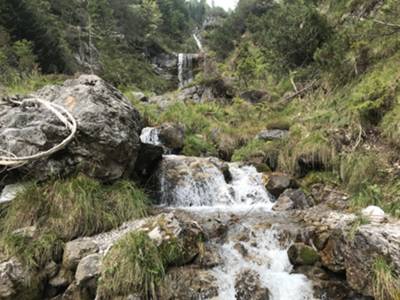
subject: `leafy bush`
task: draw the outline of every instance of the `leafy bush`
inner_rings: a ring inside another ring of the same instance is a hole
[[[271,69],[278,74],[288,74],[291,70],[308,65],[314,61],[314,54],[327,40],[331,34],[331,30],[324,16],[322,16],[312,2],[299,0],[291,1],[286,0],[275,4],[265,15],[260,18],[259,23],[255,28],[253,34],[257,37],[270,64]]]

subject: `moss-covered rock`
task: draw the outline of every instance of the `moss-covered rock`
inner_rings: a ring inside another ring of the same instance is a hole
[[[293,265],[312,265],[319,261],[320,259],[318,252],[311,247],[302,243],[294,243],[288,250],[288,254],[290,261]]]

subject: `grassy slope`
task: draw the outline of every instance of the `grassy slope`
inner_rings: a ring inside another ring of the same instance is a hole
[[[263,171],[271,168],[303,177],[299,164],[299,158],[305,158],[320,169],[301,179],[306,189],[309,185],[318,181],[328,183],[346,191],[351,195],[352,206],[356,209],[372,204],[379,205],[394,216],[400,217],[400,191],[399,166],[400,156],[398,152],[400,145],[400,51],[398,34],[384,35],[375,34],[370,40],[370,28],[364,28],[362,24],[353,25],[340,24],[345,31],[347,26],[356,26],[355,33],[362,33],[366,36],[353,41],[353,46],[348,51],[344,65],[350,66],[350,72],[354,72],[355,61],[359,60],[358,53],[360,47],[368,53],[366,67],[343,82],[336,82],[338,72],[344,70],[317,70],[320,75],[315,89],[302,96],[286,101],[282,96],[292,89],[288,78],[283,78],[279,82],[266,79],[264,86],[271,86],[272,100],[258,105],[251,105],[238,98],[230,105],[211,103],[194,104],[177,102],[162,111],[155,105],[144,105],[132,99],[142,112],[150,125],[158,125],[164,122],[180,122],[186,127],[187,133],[183,155],[212,155],[227,159],[248,161],[254,163]],[[346,12],[355,10],[366,3],[355,1],[345,1],[333,2],[327,1],[326,9],[332,22],[338,22]],[[290,135],[286,140],[275,142],[264,142],[253,139],[259,131],[266,128],[285,128],[290,126]],[[234,76],[229,65],[236,54],[232,54],[221,68],[225,75]]]

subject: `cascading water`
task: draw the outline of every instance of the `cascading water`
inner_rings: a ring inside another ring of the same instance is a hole
[[[264,187],[261,174],[256,171],[254,167],[231,163],[224,163],[215,158],[200,158],[169,155],[164,155],[159,172],[162,204],[175,208],[184,209],[207,218],[225,215],[236,215],[240,221],[229,230],[224,241],[213,241],[219,250],[223,263],[214,268],[210,271],[217,280],[220,300],[233,300],[238,298],[236,284],[240,275],[247,271],[255,273],[260,286],[268,291],[270,300],[313,300],[313,294],[312,283],[303,275],[289,273],[293,270],[286,253],[291,241],[284,243],[278,237],[279,226],[259,226],[256,222],[262,220],[267,220],[273,215],[271,197]],[[237,231],[242,231],[238,236]]]
[[[203,47],[201,42],[199,38],[198,38],[196,34],[193,34],[193,37],[196,42],[197,46],[201,52],[203,51]]]
[[[173,207],[190,207],[194,208],[209,207],[229,207],[233,209],[247,208],[251,205],[255,205],[264,206],[269,209],[272,207],[269,194],[263,185],[261,176],[254,167],[248,166],[241,166],[235,163],[224,164],[216,158],[201,158],[170,155],[165,155],[160,170],[160,177],[161,199],[163,203]]]
[[[181,88],[185,86],[190,83],[193,79],[193,61],[194,55],[192,54],[179,53],[178,56],[178,72],[179,88]]]
[[[140,139],[143,144],[150,144],[158,146],[162,144],[161,143],[159,136],[160,132],[160,129],[159,128],[151,127],[145,127],[147,128],[143,128],[142,133],[141,131]]]
[[[179,88],[182,88],[188,84],[193,81],[193,62],[196,57],[198,57],[198,54],[184,53],[179,53],[178,56],[178,72]],[[196,34],[192,34],[197,46],[201,52],[203,51],[203,47],[201,42],[199,38],[198,38]]]

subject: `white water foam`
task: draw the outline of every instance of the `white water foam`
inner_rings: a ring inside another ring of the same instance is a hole
[[[226,242],[214,241],[215,245],[219,247],[221,256],[223,260],[222,264],[211,270],[217,281],[219,291],[218,300],[232,300],[236,299],[235,283],[240,273],[249,270],[258,275],[260,286],[269,290],[271,300],[314,300],[312,284],[303,274],[291,274],[292,268],[287,254],[288,244],[282,245],[275,230],[248,223],[245,218],[259,221],[263,216],[262,211],[270,212],[273,205],[269,194],[265,188],[261,175],[254,167],[233,163],[225,163],[215,158],[204,158],[164,155],[159,175],[160,179],[162,203],[168,206],[188,210],[194,210],[201,215],[212,216],[216,213],[223,212],[228,214],[245,211],[245,215],[237,214],[241,223],[238,228],[247,229],[247,239],[240,239],[236,237],[228,237]],[[249,212],[253,211],[257,213],[256,219],[249,218]],[[245,254],[237,248],[238,244],[245,249]]]
[[[188,84],[193,81],[193,62],[194,54],[186,53],[179,53],[178,56],[178,72],[179,88],[183,88],[184,87]]]
[[[224,164],[216,158],[200,158],[169,155],[164,155],[160,173],[161,197],[162,203],[172,207],[187,208],[193,208],[212,207],[213,209],[222,208],[231,208],[236,210],[247,209],[254,205],[266,208],[270,210],[273,204],[270,200],[270,195],[265,188],[263,183],[261,174],[257,172],[255,168],[251,166],[245,166],[235,163]],[[224,174],[223,167],[228,174]]]
[[[154,145],[159,146],[162,144],[159,137],[160,131],[160,129],[159,128],[151,127],[145,127],[147,128],[143,128],[142,133],[141,131],[140,139],[143,144],[150,144]]]
[[[303,275],[299,274],[290,274],[292,268],[287,255],[287,247],[281,246],[274,230],[256,230],[251,232],[250,240],[243,242],[239,242],[246,250],[247,254],[243,257],[236,248],[237,243],[233,241],[221,246],[221,256],[225,262],[222,265],[215,268],[212,272],[218,281],[219,293],[218,299],[236,299],[235,282],[238,275],[245,270],[250,270],[255,272],[259,275],[261,287],[267,288],[270,294],[270,300],[313,300],[313,291],[311,282]]]

